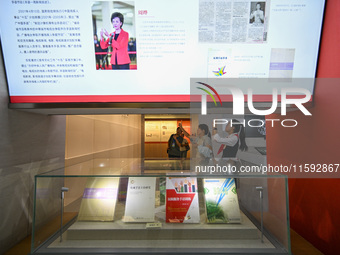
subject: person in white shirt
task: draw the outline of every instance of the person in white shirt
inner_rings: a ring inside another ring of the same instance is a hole
[[[198,127],[197,131],[197,135],[191,135],[183,128],[181,123],[179,123],[179,127],[180,127],[184,135],[190,139],[193,148],[196,153],[193,153],[192,156],[193,158],[198,160],[199,164],[203,164],[204,165],[208,164],[210,159],[212,156],[212,150],[211,135],[208,126],[205,124],[200,124]]]
[[[223,158],[236,158],[236,155],[239,149],[242,151],[246,151],[248,148],[247,144],[246,146],[244,127],[238,120],[234,119],[233,120],[229,122],[226,126],[224,131],[229,135],[226,137],[222,137],[218,134],[216,128],[215,130],[214,128],[212,140],[216,142],[221,144],[219,151],[216,153],[218,154],[223,152],[222,157]]]

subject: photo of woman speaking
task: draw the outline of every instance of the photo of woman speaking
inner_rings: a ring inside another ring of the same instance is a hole
[[[128,52],[129,33],[123,30],[122,27],[124,23],[124,16],[118,12],[114,12],[111,16],[111,22],[113,26],[114,30],[110,35],[106,29],[101,29],[100,34],[101,38],[100,45],[103,49],[107,49],[110,45],[112,49],[112,54],[110,62],[113,70],[130,70],[130,58]],[[106,37],[105,39],[104,34]]]

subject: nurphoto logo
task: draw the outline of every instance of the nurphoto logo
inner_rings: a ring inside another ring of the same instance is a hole
[[[304,106],[303,104],[309,102],[312,96],[309,90],[304,88],[290,87],[285,88],[281,88],[280,93],[281,91],[281,115],[285,116],[287,113],[287,106],[293,105],[297,107],[304,115],[308,116],[312,115]],[[254,105],[253,94],[253,90],[248,87],[247,94],[247,106],[250,112],[255,115],[264,116],[269,115],[273,113],[277,110],[279,98],[279,88],[272,88],[272,101],[270,109],[256,109]],[[227,89],[231,92],[232,98],[232,105],[233,115],[245,115],[245,96],[243,92],[240,88],[230,85],[224,85],[222,89]],[[207,115],[207,98],[211,97],[216,107],[218,105],[215,98],[216,97],[222,107],[222,102],[221,97],[216,90],[212,86],[202,82],[196,82],[199,84],[204,86],[206,88],[199,87],[195,87],[207,93],[201,95],[201,115]],[[297,121],[293,119],[286,119],[281,121],[281,125],[285,127],[294,127],[297,125]],[[214,124],[223,124],[227,122],[227,120],[221,119],[214,119]],[[291,94],[295,95],[297,94],[302,95],[302,98],[288,98]],[[281,120],[277,119],[266,119],[266,121],[271,122],[272,126],[274,126],[274,122]],[[251,123],[255,121],[250,119],[248,125],[252,127]],[[288,125],[289,122],[293,122],[293,125]],[[260,122],[264,122],[261,119]],[[243,123],[245,126],[245,121]],[[213,92],[215,96],[212,94]]]

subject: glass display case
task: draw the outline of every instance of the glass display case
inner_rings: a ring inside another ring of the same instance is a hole
[[[189,169],[189,161],[163,160],[119,159],[108,158],[92,160],[35,176],[35,188],[31,254],[172,254],[286,254],[290,254],[290,242],[287,182],[287,177],[279,175],[216,174],[199,173]]]

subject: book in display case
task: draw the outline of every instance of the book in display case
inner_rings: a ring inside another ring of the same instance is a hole
[[[253,175],[201,174],[188,170],[177,171],[164,168],[164,161],[157,171],[152,161],[152,170],[147,169],[148,160],[132,159],[113,159],[119,162],[104,169],[89,169],[79,174],[78,168],[83,170],[82,163],[37,175],[35,179],[35,188],[31,254],[193,254],[291,254],[287,189],[287,177],[280,175]],[[124,162],[124,166],[119,161]]]

